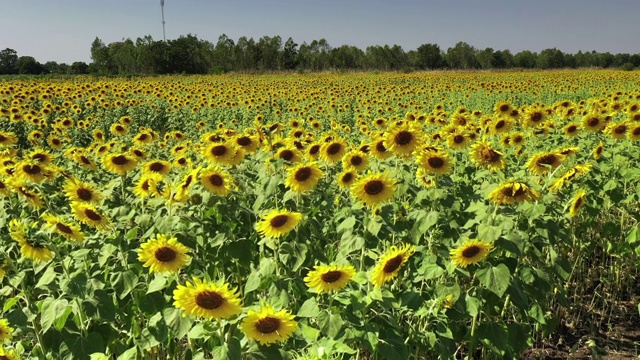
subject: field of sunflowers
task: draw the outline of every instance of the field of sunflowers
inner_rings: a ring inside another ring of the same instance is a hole
[[[0,82],[0,359],[358,359],[515,358],[567,328],[593,335],[608,325],[621,304],[631,304],[637,318],[640,295],[640,72],[594,71],[541,72],[439,72],[404,74],[245,75],[133,78],[16,79]],[[594,351],[605,347],[587,336]]]

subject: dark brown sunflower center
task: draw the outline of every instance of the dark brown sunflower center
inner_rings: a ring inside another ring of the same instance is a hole
[[[590,118],[587,123],[590,127],[594,127],[598,125],[600,121],[598,118]]]
[[[557,159],[556,155],[552,154],[547,154],[538,159],[537,163],[539,164],[537,165],[553,165],[557,160]]]
[[[537,112],[534,113],[530,115],[532,116],[530,117],[531,121],[536,122],[538,122],[542,120],[543,116],[541,113]]]
[[[56,229],[64,233],[68,234],[72,234],[73,232],[73,230],[68,226],[62,223],[58,222],[56,224]]]
[[[517,144],[522,142],[524,140],[522,136],[516,136],[513,138],[513,142]]]
[[[224,182],[224,179],[218,174],[214,174],[210,176],[209,177],[209,182],[213,185],[217,187],[220,186],[222,186]]]
[[[500,112],[506,112],[510,110],[510,106],[506,104],[502,104],[499,108]]]
[[[326,283],[332,283],[337,281],[342,278],[342,272],[338,270],[333,270],[322,274],[321,277],[322,281]]]
[[[410,133],[412,132],[406,131],[400,131],[399,133],[394,136],[394,142],[397,144],[402,146],[407,145],[413,140],[413,134]]]
[[[84,156],[80,156],[80,161],[85,164],[88,165],[92,164],[91,163],[90,160],[86,157]]]
[[[117,132],[121,132],[124,131],[124,127],[118,125],[118,126],[115,127],[115,128]]]
[[[454,143],[459,144],[463,143],[465,139],[463,135],[455,135],[453,138]]]
[[[308,167],[303,167],[296,171],[294,176],[296,181],[300,182],[304,182],[310,178],[312,174],[312,170]]]
[[[497,162],[501,159],[501,158],[500,154],[492,149],[487,148],[482,150],[481,155],[484,161],[492,163]]]
[[[429,166],[436,169],[440,168],[444,166],[444,161],[442,158],[438,157],[430,157],[427,161]]]
[[[327,154],[332,155],[339,153],[342,148],[342,145],[339,143],[334,143],[330,145],[329,145],[327,149]]]
[[[211,153],[215,156],[222,156],[226,154],[227,152],[227,147],[223,145],[220,145],[216,146],[211,149]]]
[[[358,149],[364,153],[369,153],[370,149],[370,146],[368,145],[364,145]]]
[[[146,134],[141,134],[138,136],[138,140],[140,141],[144,141],[148,139],[148,135]]]
[[[376,195],[380,193],[384,190],[384,184],[382,181],[378,180],[371,180],[364,185],[364,191],[369,195]]]
[[[599,156],[603,151],[603,147],[599,146],[596,150],[596,152]]]
[[[149,191],[150,187],[150,185],[149,180],[145,180],[141,185],[141,188],[145,191]]]
[[[386,147],[384,146],[383,141],[378,141],[375,146],[377,151],[382,153],[387,151]]]
[[[343,183],[349,183],[353,178],[353,174],[349,172],[343,175],[342,180]]]
[[[149,167],[150,170],[154,172],[161,172],[165,169],[165,165],[159,162],[153,162]]]
[[[188,161],[184,158],[179,158],[177,162],[181,165],[185,165],[187,162]]]
[[[33,159],[38,161],[42,163],[47,161],[48,160],[48,156],[44,154],[34,154],[32,157]]]
[[[251,145],[252,142],[250,138],[246,136],[244,136],[237,139],[237,144],[241,146],[247,146]]]
[[[577,130],[577,126],[573,125],[572,125],[567,128],[567,132],[571,133],[576,131]]]
[[[582,204],[582,201],[583,203],[582,197],[578,197],[580,198],[577,198],[574,204],[574,209],[578,209]]]
[[[635,137],[636,136],[640,135],[640,127],[637,127],[633,129],[632,133]]]
[[[89,201],[93,199],[93,194],[91,190],[84,188],[79,188],[76,190],[76,194],[78,197],[79,198],[84,201]]]
[[[481,249],[479,246],[475,245],[465,248],[462,252],[462,256],[467,259],[472,258],[478,254],[480,253]]]
[[[161,247],[156,250],[154,254],[156,259],[161,262],[170,262],[176,259],[177,255],[176,251],[173,249],[169,247]]]
[[[197,294],[195,301],[198,306],[205,309],[209,310],[213,310],[218,308],[224,304],[225,300],[219,293],[212,291],[203,291]]]
[[[3,135],[0,134],[0,142],[4,142],[5,141],[9,139]]]
[[[40,174],[42,169],[41,168],[40,166],[36,165],[30,165],[28,164],[24,166],[23,165],[22,170],[26,173],[32,175]]]
[[[313,155],[317,154],[320,150],[320,145],[312,145],[309,150],[309,154]]]
[[[283,150],[280,154],[280,158],[281,158],[287,161],[291,161],[294,157],[294,155],[293,151],[289,150]]]
[[[617,134],[623,134],[627,131],[627,127],[624,125],[619,125],[614,128],[614,132]]]
[[[87,218],[88,218],[93,221],[101,221],[102,219],[101,215],[90,209],[86,209],[84,212]]]
[[[499,129],[503,128],[506,124],[506,122],[504,120],[500,120],[496,123],[495,128],[498,129]]]
[[[386,262],[383,268],[383,272],[388,274],[393,272],[397,270],[402,264],[403,260],[403,258],[402,254],[399,254]]]
[[[111,161],[113,162],[112,163],[116,165],[121,166],[125,165],[129,163],[129,159],[125,156],[124,155],[120,155],[113,157]]]
[[[268,316],[261,319],[256,322],[255,326],[256,330],[264,334],[270,334],[279,330],[281,326],[281,320],[277,318]]]
[[[287,215],[277,215],[270,220],[270,225],[275,228],[278,228],[283,226],[288,222],[289,218]]]
[[[188,188],[191,184],[193,180],[193,176],[189,175],[185,180],[182,186],[183,190],[184,189]]]
[[[363,161],[362,157],[356,155],[351,157],[350,162],[352,165],[357,166],[361,164],[362,164]]]

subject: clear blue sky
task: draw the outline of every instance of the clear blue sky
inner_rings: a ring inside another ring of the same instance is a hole
[[[265,35],[271,36],[280,35],[284,41],[290,36],[299,44],[324,37],[333,48],[347,43],[364,49],[370,45],[399,44],[406,52],[426,43],[436,43],[444,50],[462,40],[478,48],[492,47],[496,50],[510,49],[514,53],[527,49],[538,52],[543,49],[555,47],[565,52],[586,51],[640,53],[640,0],[376,0],[280,0],[165,0],[166,39],[172,39],[190,33],[215,43],[221,33],[225,33],[235,41],[241,36],[252,37],[256,40]],[[106,43],[150,35],[157,40],[162,39],[160,0],[0,0],[2,15],[0,22],[0,49],[13,48],[21,55],[29,55],[44,63],[50,60],[59,62],[90,61],[90,44],[97,35]]]

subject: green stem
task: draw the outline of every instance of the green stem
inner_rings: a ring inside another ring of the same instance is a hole
[[[472,324],[471,333],[469,343],[468,355],[467,359],[473,359],[473,355],[475,352],[477,340],[476,335],[476,330],[478,314],[477,314],[473,317]]]

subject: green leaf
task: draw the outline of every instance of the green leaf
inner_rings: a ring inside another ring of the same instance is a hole
[[[355,216],[351,216],[347,218],[336,228],[336,231],[340,234],[346,231],[354,230],[353,229],[356,223],[356,219]]]
[[[506,329],[500,324],[493,322],[483,322],[477,329],[477,335],[481,342],[486,345],[496,353],[503,355],[506,351],[508,346],[508,334]]]
[[[309,343],[314,342],[318,339],[320,332],[319,330],[308,325],[303,322],[299,322],[300,329],[305,338]]]
[[[437,224],[439,218],[439,214],[437,211],[433,210],[428,213],[426,217],[424,217],[420,223],[419,228],[420,233],[424,233],[429,229],[435,225]]]
[[[331,338],[335,338],[340,331],[343,325],[343,321],[339,314],[330,314],[325,317],[323,327],[322,325],[322,330],[325,334]]]
[[[111,358],[105,354],[103,353],[93,353],[91,354],[90,355],[90,360],[110,360]]]
[[[136,360],[137,358],[137,347],[135,346],[127,350],[117,357],[117,360]]]
[[[60,346],[59,357],[60,359],[71,360],[90,360],[90,355],[88,354],[99,353],[104,353],[105,349],[103,340],[99,333],[95,332],[90,332],[86,339],[80,336],[74,336],[66,338]]]
[[[175,337],[179,339],[183,338],[189,331],[192,325],[192,320],[188,317],[184,317],[182,310],[172,307],[168,307],[162,311],[165,322],[168,328]]]
[[[60,316],[63,316],[69,306],[68,301],[64,299],[60,299],[46,298],[42,303],[40,324],[42,333],[46,333],[49,329]]]
[[[55,271],[54,265],[47,268],[47,269],[40,277],[37,284],[36,283],[35,288],[45,288],[52,282],[56,279],[57,274]]]
[[[149,285],[148,289],[146,293],[148,294],[162,290],[165,288],[167,281],[164,275],[162,274],[156,273],[154,278],[149,284]]]
[[[7,300],[5,302],[3,306],[3,312],[7,312],[9,310],[20,300],[21,296],[24,296],[24,293],[21,292],[21,293],[14,297],[10,298]]]
[[[506,265],[500,264],[495,267],[491,266],[478,270],[477,274],[476,274],[481,284],[482,284],[490,291],[494,293],[499,297],[502,297],[509,285],[510,279],[510,272]]]
[[[261,283],[261,279],[259,274],[257,271],[253,271],[248,277],[247,282],[246,282],[244,291],[246,295],[247,294],[258,289],[260,287]]]
[[[300,308],[297,314],[298,317],[306,317],[313,318],[317,317],[320,312],[317,302],[315,298],[308,298],[310,299],[306,300]]]

